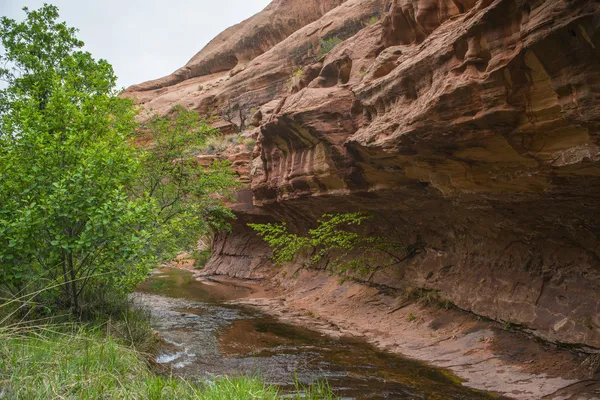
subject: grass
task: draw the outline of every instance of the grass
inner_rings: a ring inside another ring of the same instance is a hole
[[[318,381],[311,385],[304,385],[299,382],[296,375],[294,375],[295,386],[296,392],[292,399],[299,400],[328,400],[339,399],[333,392],[327,381],[322,380]],[[290,396],[285,396],[285,398],[290,398]]]
[[[243,141],[243,143],[249,151],[253,150],[256,143],[256,140],[252,138],[245,138]]]
[[[206,154],[214,154],[222,152],[226,150],[234,142],[229,138],[234,139],[235,135],[229,136],[218,136],[209,138],[206,142],[205,147],[201,151],[201,153]]]
[[[3,390],[8,394],[8,398],[30,399],[49,398],[65,398],[93,399],[101,397],[101,393],[110,394],[109,398],[156,398],[154,391],[157,383],[136,351],[118,343],[115,339],[103,338],[99,335],[81,332],[59,332],[64,329],[54,330],[50,328],[33,335],[12,335],[2,338],[0,345],[0,377],[3,383]]]
[[[232,399],[244,398],[275,399],[277,394],[276,390],[253,378],[220,379],[207,386],[197,386],[176,378],[159,376],[152,373],[138,353],[112,339],[81,332],[72,334],[53,333],[34,336],[9,338],[0,344],[0,374],[7,397],[23,399],[61,398],[96,399],[100,398],[117,399]]]
[[[204,154],[215,154],[223,152],[232,146],[243,144],[247,150],[253,150],[256,140],[252,138],[245,138],[240,135],[242,134],[231,134],[233,135],[219,136],[215,136],[208,139],[205,144],[203,148],[199,150],[199,153]]]
[[[438,308],[451,309],[456,307],[453,302],[447,299],[443,299],[436,290],[429,290],[417,288],[406,288],[404,295],[404,300],[413,301],[419,304],[426,305],[434,305],[438,307]]]
[[[73,325],[70,331],[63,327],[48,327],[33,334],[18,335],[0,332],[0,392],[3,398],[34,399],[74,398],[81,399],[220,399],[281,399],[278,388],[264,383],[259,377],[225,377],[203,384],[197,384],[173,377],[156,375],[148,366],[143,355],[110,336],[104,336],[101,331],[86,329]],[[335,399],[334,393],[325,381],[308,386],[296,383],[297,392],[284,398],[309,399]]]
[[[149,399],[250,400],[255,399],[268,400],[281,398],[314,400],[336,398],[328,384],[322,381],[308,387],[296,382],[296,394],[280,394],[278,387],[267,384],[257,376],[224,377],[200,384],[170,376],[158,375],[151,367],[149,354],[143,350],[152,351],[152,333],[147,312],[134,309],[120,302],[119,297],[108,303],[114,315],[96,319],[94,323],[67,322],[63,319],[41,319],[35,320],[18,317],[19,304],[28,305],[28,300],[17,299],[0,301],[0,399]]]

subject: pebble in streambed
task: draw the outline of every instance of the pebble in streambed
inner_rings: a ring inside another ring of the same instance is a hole
[[[452,376],[445,371],[418,362],[380,351],[361,340],[344,338],[336,339],[308,329],[280,322],[249,307],[228,303],[228,301],[248,296],[250,289],[213,282],[208,283],[196,281],[190,272],[172,268],[163,268],[142,284],[133,296],[134,302],[151,312],[154,327],[165,340],[157,356],[157,362],[169,366],[175,374],[188,378],[202,380],[226,375],[259,374],[269,383],[280,385],[283,391],[293,390],[294,374],[302,384],[308,384],[318,379],[327,379],[338,395],[345,399],[490,399],[490,395],[465,388]]]

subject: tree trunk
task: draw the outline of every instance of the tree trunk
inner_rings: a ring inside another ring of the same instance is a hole
[[[64,251],[61,251],[62,255],[62,269],[64,284],[64,288],[67,298],[67,306],[70,308],[72,305],[72,299],[70,291],[69,278],[69,276],[67,270],[67,260],[66,255]]]
[[[68,262],[68,266],[71,278],[70,281],[72,296],[72,305],[75,311],[75,312],[79,312],[79,304],[78,299],[79,295],[77,291],[76,273],[74,267],[73,261],[73,257],[72,253],[68,253],[67,258]]]

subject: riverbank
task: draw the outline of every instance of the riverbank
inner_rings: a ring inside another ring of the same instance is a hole
[[[362,339],[327,335],[307,324],[303,327],[297,323],[283,321],[243,303],[248,299],[258,300],[261,288],[249,282],[238,282],[226,279],[209,279],[196,280],[190,272],[173,268],[161,268],[140,286],[132,298],[135,303],[151,311],[154,328],[163,340],[157,354],[156,361],[184,379],[203,380],[221,376],[233,376],[259,373],[266,383],[277,386],[284,393],[296,393],[296,382],[306,386],[326,380],[337,396],[347,399],[491,399],[496,397],[461,386],[456,377],[445,370],[379,350]]]
[[[450,305],[438,304],[425,298],[406,299],[403,294],[350,281],[341,282],[339,278],[325,273],[303,270],[297,271],[290,267],[277,270],[262,270],[236,277],[215,274],[215,271],[196,271],[197,279],[211,279],[250,287],[252,294],[235,302],[251,305],[284,321],[310,327],[333,336],[346,336],[362,338],[384,350],[427,362],[437,367],[446,368],[462,380],[464,385],[473,388],[501,394],[516,399],[600,399],[600,383],[597,375],[593,378],[584,364],[586,356],[551,344],[534,340],[510,326],[505,326],[456,309]]]

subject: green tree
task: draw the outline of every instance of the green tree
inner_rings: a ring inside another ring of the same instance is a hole
[[[143,198],[132,198],[128,192],[141,171],[135,148],[128,144],[128,138],[135,126],[135,113],[130,101],[116,97],[115,78],[112,68],[106,61],[96,60],[87,52],[81,50],[83,43],[76,39],[74,29],[57,22],[58,10],[55,6],[45,5],[40,10],[30,11],[25,7],[26,19],[20,23],[5,17],[0,20],[0,36],[4,50],[0,60],[6,67],[0,70],[0,78],[7,84],[0,94],[0,287],[14,294],[35,290],[40,284],[56,286],[59,305],[78,309],[80,296],[92,283],[108,290],[129,290],[145,275],[152,256],[147,250],[155,220],[152,203]]]
[[[135,121],[136,112],[131,101],[118,97],[112,67],[105,60],[97,60],[81,49],[84,44],[75,37],[76,31],[57,21],[59,12],[55,6],[45,5],[38,10],[30,11],[25,7],[26,19],[21,23],[5,17],[0,20],[0,36],[4,52],[0,56],[0,78],[7,85],[0,92],[0,290],[15,294],[35,291],[40,285],[54,287],[56,291],[46,290],[47,302],[79,311],[81,296],[87,293],[126,293],[145,277],[156,261],[172,257],[180,250],[192,248],[199,236],[211,229],[224,229],[232,213],[222,204],[235,185],[234,176],[226,162],[217,162],[207,168],[200,167],[188,153],[189,148],[198,145],[215,132],[199,119],[196,113],[177,108],[171,117],[155,117],[141,130],[151,144],[144,149],[133,145],[139,126]]]
[[[194,250],[200,238],[214,230],[228,229],[227,221],[234,216],[230,209],[224,205],[223,200],[231,199],[234,190],[239,184],[228,160],[217,160],[207,167],[202,167],[193,155],[193,151],[203,147],[207,139],[220,134],[218,130],[209,126],[205,121],[199,119],[197,113],[177,106],[169,116],[154,116],[140,130],[141,141],[149,144],[139,150],[143,172],[138,184],[138,195],[147,195],[154,199],[157,209],[158,226],[155,232],[156,253],[164,260],[173,258],[178,252]]]

